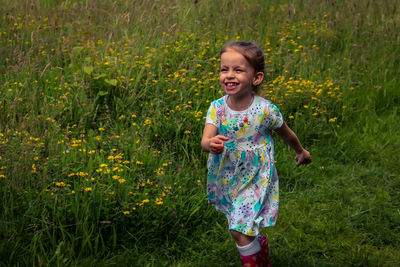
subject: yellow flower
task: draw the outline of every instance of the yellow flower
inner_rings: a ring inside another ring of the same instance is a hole
[[[56,182],[56,184],[55,182],[56,186],[61,187],[65,186],[65,183],[63,182]]]
[[[36,165],[34,164],[32,164],[32,173],[36,173],[37,169],[36,171]]]
[[[127,181],[124,179],[120,179],[117,181],[121,184]]]
[[[86,192],[88,192],[92,191],[92,188],[91,187],[86,187],[88,188],[84,188],[85,193]]]
[[[190,134],[192,132],[188,130],[186,130],[185,129],[184,134]]]
[[[124,216],[125,215],[129,215],[130,213],[130,211],[123,211]]]

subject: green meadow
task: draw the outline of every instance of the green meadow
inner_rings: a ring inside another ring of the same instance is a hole
[[[397,1],[350,0],[346,1],[279,0],[172,0],[98,1],[50,0],[1,1],[0,13],[0,266],[241,266],[237,249],[227,229],[226,219],[206,202],[206,163],[208,155],[201,150],[200,142],[207,110],[211,101],[224,95],[219,86],[219,51],[227,41],[248,40],[256,42],[265,53],[267,69],[259,94],[273,101],[280,109],[287,123],[296,133],[313,158],[311,165],[296,167],[292,150],[275,134],[277,167],[280,179],[280,208],[277,226],[262,230],[270,239],[270,258],[273,266],[400,266],[400,260],[400,34],[400,9]]]

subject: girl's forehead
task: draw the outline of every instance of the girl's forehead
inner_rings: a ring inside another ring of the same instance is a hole
[[[221,64],[230,64],[243,65],[247,65],[249,64],[245,57],[240,53],[239,52],[232,49],[228,49],[228,50],[221,54]]]

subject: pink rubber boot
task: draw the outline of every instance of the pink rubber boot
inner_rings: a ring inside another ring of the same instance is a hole
[[[263,258],[262,254],[263,252],[262,250],[258,252],[258,253],[246,256],[240,255],[240,257],[242,264],[243,267],[266,267],[263,263]]]
[[[268,242],[268,238],[265,236],[261,236],[259,239],[259,240],[261,247],[261,251],[259,252],[263,263],[262,267],[272,267],[272,266],[269,260],[269,253]]]

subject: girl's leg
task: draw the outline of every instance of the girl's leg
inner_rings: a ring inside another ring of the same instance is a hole
[[[253,236],[248,236],[243,234],[239,232],[234,230],[230,230],[230,232],[235,241],[238,246],[244,246],[249,244],[256,238]]]
[[[230,230],[232,236],[235,240],[238,249],[240,254],[241,261],[243,266],[254,267],[264,267],[262,255],[261,245],[258,239],[254,237],[245,235],[239,232],[232,230]]]

